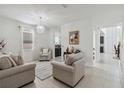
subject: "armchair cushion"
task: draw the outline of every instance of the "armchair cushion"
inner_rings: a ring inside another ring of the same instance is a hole
[[[44,48],[43,50],[43,54],[48,54],[48,49]]]
[[[50,48],[41,48],[41,50],[39,60],[50,60],[52,57],[52,52]]]
[[[48,54],[42,54],[42,56],[48,56]]]

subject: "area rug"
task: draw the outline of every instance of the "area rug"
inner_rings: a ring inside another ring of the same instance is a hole
[[[50,62],[48,61],[44,61],[46,62],[37,62],[36,64],[36,68],[35,73],[36,77],[37,77],[42,80],[44,80],[52,76],[52,66]]]

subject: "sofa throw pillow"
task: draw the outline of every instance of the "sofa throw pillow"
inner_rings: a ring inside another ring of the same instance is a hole
[[[70,65],[71,65],[75,62],[83,58],[83,54],[80,52],[81,53],[73,54],[69,54],[67,57],[65,61],[65,64]]]
[[[24,64],[24,60],[23,60],[22,56],[19,55],[18,58],[18,65],[20,65]]]
[[[13,67],[17,66],[16,62],[9,56],[8,55],[9,60],[10,60]]]
[[[13,60],[14,60],[17,65],[22,65],[24,62],[22,57],[21,56],[17,56],[12,54],[10,55]]]
[[[0,57],[0,68],[1,70],[11,68],[12,66],[12,64],[8,57]]]

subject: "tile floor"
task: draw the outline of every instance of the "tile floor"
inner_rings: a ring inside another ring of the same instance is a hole
[[[114,59],[110,56],[106,55],[104,56],[102,56],[98,62],[94,62],[93,64],[86,64],[86,68],[85,77],[77,84],[75,88],[119,88],[124,87],[124,68],[123,63],[120,63],[120,61],[116,59]],[[36,78],[34,82],[34,83],[29,84],[23,87],[26,88],[69,88],[68,86],[58,81],[51,77],[47,79],[42,81],[40,79]],[[59,58],[56,59],[59,60]]]

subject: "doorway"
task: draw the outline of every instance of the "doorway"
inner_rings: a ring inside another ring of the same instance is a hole
[[[122,30],[122,26],[120,25],[116,25],[112,26],[100,27],[93,31],[93,58],[95,61],[104,60],[120,60],[120,48],[121,40]]]
[[[55,57],[61,57],[61,41],[60,38],[61,40],[60,35],[61,34],[60,31],[56,31],[55,34],[55,39],[54,37],[55,41]]]

